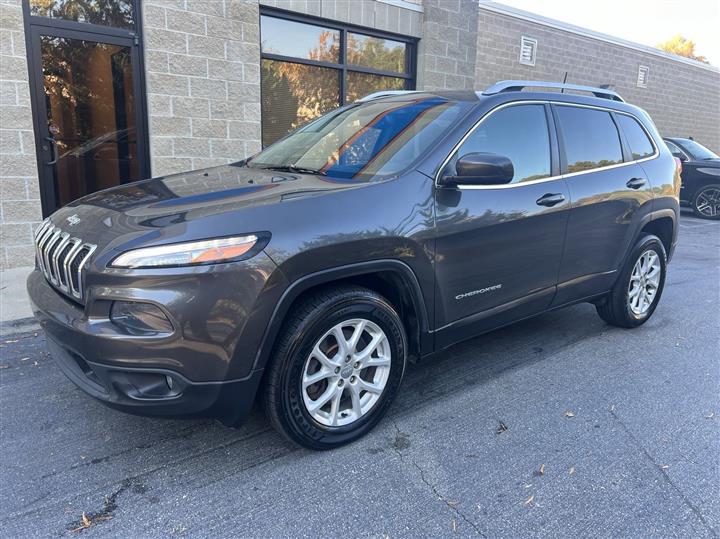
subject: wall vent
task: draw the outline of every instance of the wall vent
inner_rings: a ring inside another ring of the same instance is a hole
[[[649,67],[640,65],[638,71],[637,82],[637,86],[643,88],[647,88],[648,83]]]
[[[538,41],[535,39],[522,36],[521,40],[521,44],[519,58],[519,63],[523,65],[535,66],[536,60],[536,56]]]

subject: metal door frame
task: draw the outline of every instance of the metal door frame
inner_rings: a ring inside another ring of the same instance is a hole
[[[29,0],[23,0],[23,13],[29,77],[30,96],[42,213],[44,218],[58,209],[55,205],[55,187],[52,169],[46,163],[52,159],[50,148],[44,149],[45,138],[49,136],[40,41],[41,36],[47,36],[96,42],[129,47],[131,51],[133,86],[132,90],[135,98],[135,123],[137,142],[137,155],[140,180],[151,176],[147,113],[147,97],[145,89],[145,73],[143,53],[140,36],[137,27],[141,17],[139,0],[135,0],[133,7],[135,29],[126,29],[32,15],[30,11]]]

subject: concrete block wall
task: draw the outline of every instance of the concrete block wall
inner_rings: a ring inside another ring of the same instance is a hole
[[[419,45],[417,89],[430,90],[457,89],[474,89],[475,83],[476,50],[478,29],[477,18],[478,12],[476,0],[424,0],[423,34]]]
[[[257,0],[145,0],[142,4],[142,13],[152,170],[154,176],[234,162],[260,150],[260,117],[259,10]]]
[[[261,5],[328,19],[340,22],[353,24],[382,31],[392,32],[408,36],[420,37],[422,30],[422,10],[423,0],[403,0],[396,2],[388,0],[258,0]]]
[[[692,137],[717,152],[720,152],[720,70],[705,65],[695,65],[638,48],[633,48],[484,9],[481,3],[478,22],[477,44],[476,83],[479,90],[501,79],[521,79],[562,81],[567,70],[569,83],[594,85],[609,84],[628,101],[647,110],[664,136]],[[536,63],[534,67],[521,65],[518,61],[522,35],[538,40]],[[638,69],[640,65],[650,67],[647,88],[637,87]]]
[[[20,0],[0,0],[0,269],[31,265],[33,261],[32,233],[41,219],[41,210],[31,108],[30,103],[27,61],[22,10]]]

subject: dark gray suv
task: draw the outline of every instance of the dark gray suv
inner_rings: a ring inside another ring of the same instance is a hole
[[[56,212],[36,231],[37,267],[28,279],[28,291],[56,362],[75,384],[104,403],[127,412],[163,416],[209,415],[233,426],[244,420],[257,395],[273,425],[293,441],[314,449],[333,448],[364,435],[383,417],[397,392],[408,360],[428,356],[462,340],[549,310],[580,302],[592,302],[607,323],[628,328],[644,324],[658,305],[677,235],[680,170],[647,114],[607,89],[525,81],[505,81],[482,92],[386,92],[337,109],[308,124],[248,160],[229,165],[144,181],[92,194]]]

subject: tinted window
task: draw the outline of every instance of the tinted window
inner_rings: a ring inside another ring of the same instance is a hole
[[[681,143],[686,151],[691,154],[694,159],[698,160],[717,159],[718,157],[715,153],[693,140],[683,139]]]
[[[107,26],[112,26],[131,29],[134,25],[133,4],[132,0],[30,0],[30,13],[34,16],[41,16]]]
[[[665,142],[668,148],[672,154],[676,156],[679,155],[685,155],[685,152],[681,150],[678,146],[671,142],[666,140]]]
[[[640,125],[637,120],[629,116],[622,114],[616,114],[616,118],[626,138],[632,154],[633,159],[639,159],[650,156],[654,154],[654,148],[646,133]]]
[[[543,105],[519,105],[500,110],[487,117],[471,134],[458,151],[458,157],[471,153],[494,153],[507,157],[512,161],[515,172],[512,183],[542,179],[551,175],[550,145],[546,115]]]
[[[366,95],[380,91],[410,89],[414,87],[412,59],[414,55],[414,44],[410,41],[398,40],[326,26],[321,23],[305,22],[284,19],[278,14],[262,14],[260,18],[261,34],[261,46],[262,146],[268,146],[297,128],[332,109],[358,100]]]
[[[340,60],[340,34],[339,30],[262,15],[261,20],[261,52],[336,63]]]
[[[623,161],[621,146],[618,132],[610,114],[607,112],[593,109],[567,106],[557,106],[557,111],[563,136],[567,161],[568,172],[575,172],[617,164]]]

